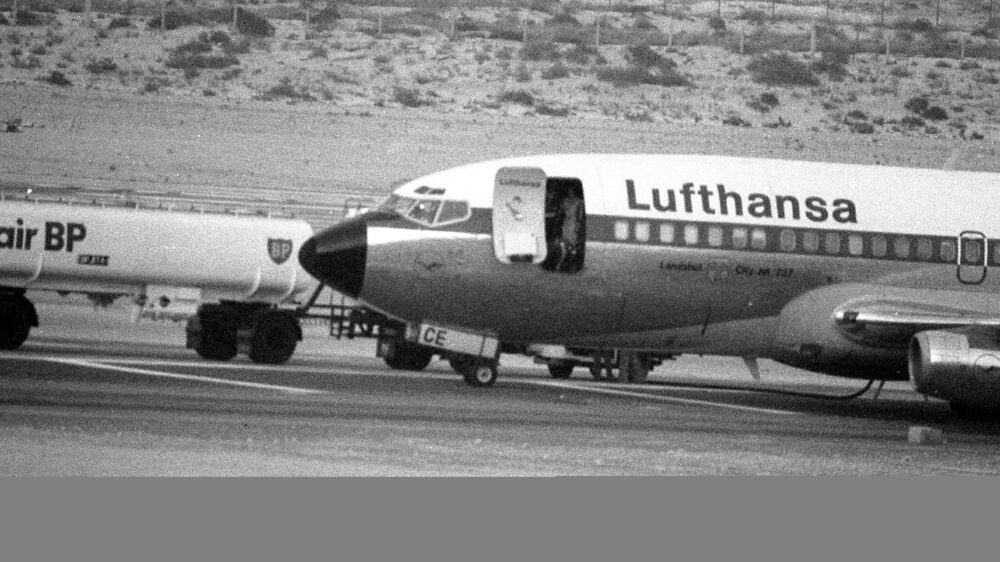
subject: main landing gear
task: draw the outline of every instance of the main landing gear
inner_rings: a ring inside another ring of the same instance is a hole
[[[14,350],[19,348],[27,338],[32,327],[38,327],[38,317],[33,304],[25,297],[23,289],[6,292],[0,289],[0,350]]]
[[[586,366],[595,380],[613,382],[644,383],[653,368],[673,356],[653,354],[649,352],[612,349],[586,350],[565,350],[559,355],[536,354],[536,361],[546,362],[550,377],[557,379],[568,379],[577,366]],[[379,338],[377,353],[391,369],[418,371],[424,369],[430,362],[435,354],[439,354],[448,361],[453,370],[462,376],[466,383],[474,387],[488,387],[495,383],[498,373],[498,361],[494,358],[487,358],[453,352],[445,352],[411,342],[396,333],[390,333]]]
[[[187,348],[193,348],[203,358],[220,361],[229,361],[242,351],[254,362],[264,364],[280,364],[286,362],[292,355],[302,334],[298,319],[292,311],[280,310],[267,304],[225,302],[216,304],[205,304],[200,307],[196,316],[187,323]]]
[[[641,383],[646,381],[651,370],[663,360],[649,353],[632,351],[609,350],[595,350],[591,352],[589,358],[567,359],[550,359],[546,361],[551,378],[564,379],[569,378],[576,366],[586,366],[594,379],[598,381],[615,382]]]

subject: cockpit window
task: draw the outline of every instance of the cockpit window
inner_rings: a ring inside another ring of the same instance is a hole
[[[444,224],[458,222],[465,220],[470,214],[469,206],[467,202],[461,201],[444,201],[437,219],[437,223]]]
[[[379,210],[382,211],[401,214],[405,216],[410,208],[416,201],[415,199],[392,194],[380,205]]]
[[[409,210],[408,217],[417,222],[425,224],[432,225],[439,209],[441,202],[437,200],[423,200],[418,202]]]
[[[393,194],[379,207],[380,211],[397,214],[421,225],[435,227],[464,221],[471,216],[470,206],[466,201],[450,200],[445,200],[438,198],[417,198],[405,197]]]

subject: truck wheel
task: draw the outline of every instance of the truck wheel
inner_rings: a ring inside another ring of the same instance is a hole
[[[14,350],[19,348],[28,337],[32,324],[31,302],[21,296],[12,300],[0,303],[0,350]]]
[[[198,319],[201,328],[200,341],[196,349],[197,353],[202,357],[209,360],[226,361],[231,360],[237,353],[238,313],[230,307],[223,305],[204,305],[198,313]]]
[[[264,312],[256,323],[250,342],[249,358],[255,363],[270,364],[280,364],[288,361],[295,351],[298,339],[298,327],[294,318],[287,314],[272,310]]]
[[[424,369],[430,363],[434,352],[427,348],[399,339],[384,339],[379,341],[379,354],[391,369],[400,370],[419,371]]]
[[[552,378],[557,379],[566,379],[570,377],[575,367],[573,363],[566,362],[548,363],[548,370]]]
[[[471,363],[469,367],[463,372],[463,378],[468,385],[475,387],[488,387],[494,384],[498,375],[498,369],[496,361],[486,360],[479,360]]]

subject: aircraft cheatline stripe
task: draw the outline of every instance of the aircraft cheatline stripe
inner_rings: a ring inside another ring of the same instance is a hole
[[[888,232],[777,226],[743,223],[648,219],[627,216],[587,215],[587,243],[608,243],[665,248],[708,249],[789,255],[840,257],[921,263],[957,264],[956,240],[959,236],[919,235]],[[474,209],[471,218],[465,222],[440,228],[427,227],[401,218],[390,223],[373,225],[378,228],[393,228],[419,230],[431,232],[457,232],[467,234],[492,235],[490,209]],[[1000,267],[1000,239],[986,239],[989,251],[988,266]],[[661,231],[665,224],[672,228],[672,240],[665,242]],[[696,239],[687,244],[685,236],[688,227],[694,228]],[[830,237],[836,237],[835,249],[828,247]],[[807,235],[814,242],[807,246],[805,241]],[[754,236],[760,237],[755,244]],[[983,265],[978,262],[969,265]]]

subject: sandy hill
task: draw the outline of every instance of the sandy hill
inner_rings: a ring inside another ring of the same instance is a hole
[[[335,15],[306,29],[298,4],[249,7],[273,25],[273,35],[253,38],[222,22],[187,25],[163,32],[149,27],[158,2],[132,2],[133,14],[39,11],[34,25],[12,25],[13,13],[6,12],[6,25],[0,26],[0,75],[5,86],[37,82],[66,95],[82,89],[140,96],[212,97],[228,103],[310,103],[326,110],[362,111],[379,106],[424,107],[440,113],[535,115],[552,118],[710,124],[883,135],[931,135],[975,141],[1000,137],[1000,108],[996,103],[999,64],[989,56],[997,41],[974,23],[984,17],[976,11],[947,13],[948,31],[935,34],[934,50],[926,47],[926,34],[910,31],[935,17],[929,4],[893,4],[895,28],[877,25],[881,15],[876,3],[825,15],[823,3],[778,5],[775,20],[769,18],[771,3],[726,3],[721,21],[714,20],[717,2],[672,3],[670,10],[597,11],[602,2],[568,11],[582,3],[522,2],[527,8],[490,7],[488,2],[463,2],[460,10],[438,1],[433,9],[340,4]],[[776,79],[761,78],[752,65],[761,59],[773,67],[800,63],[813,79],[794,86],[780,71]],[[767,60],[767,41],[796,50],[787,59]],[[872,51],[848,56],[843,45],[879,52],[890,34],[889,56]],[[652,39],[652,48],[639,52],[617,42],[641,44]],[[6,118],[16,117],[17,107],[0,107]],[[632,2],[625,4],[660,6],[661,2]]]

